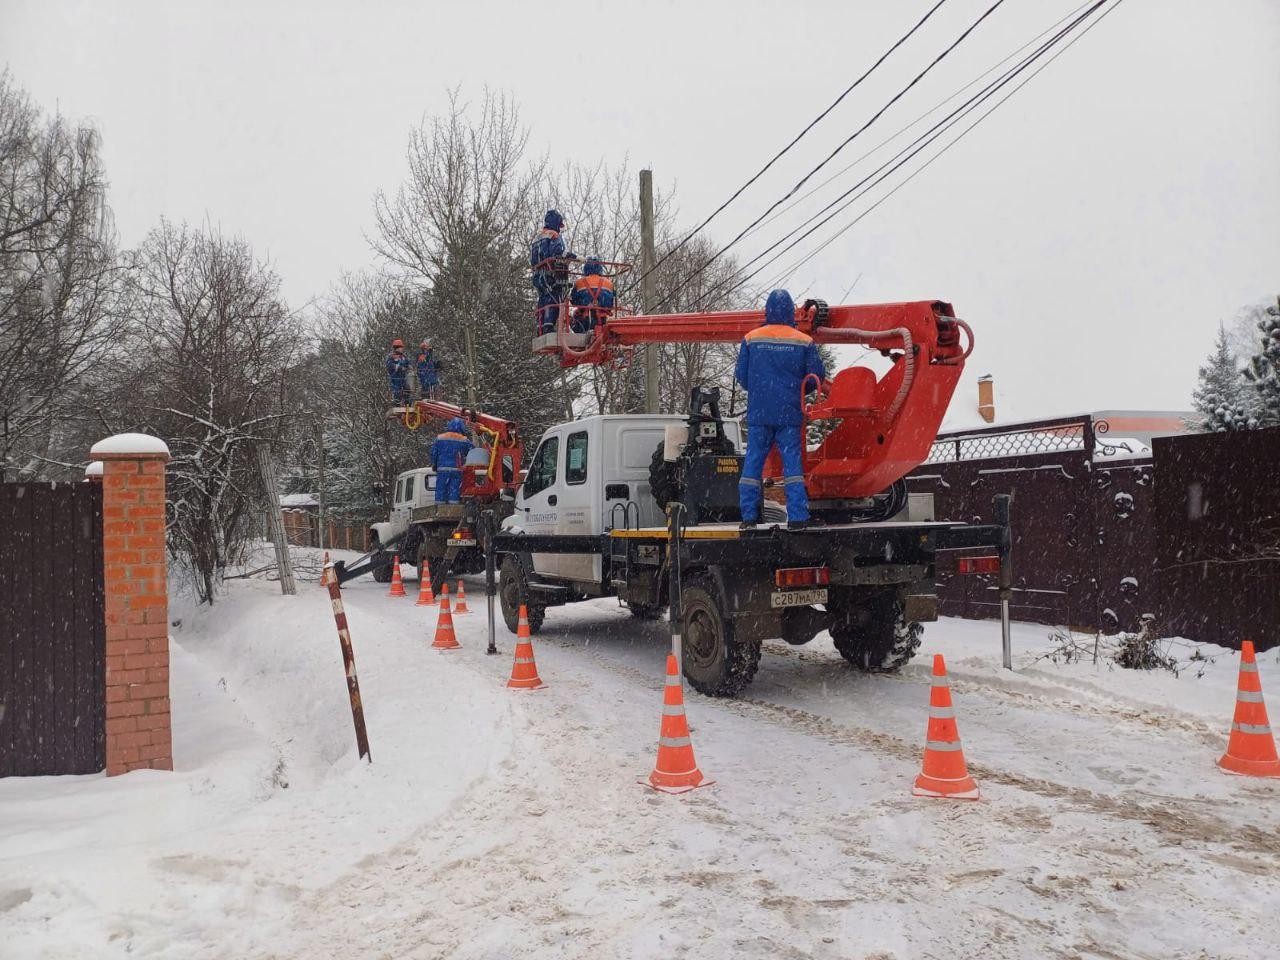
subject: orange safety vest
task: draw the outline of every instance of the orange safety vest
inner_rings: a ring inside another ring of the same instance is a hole
[[[610,292],[614,292],[614,286],[610,278],[597,274],[590,274],[579,277],[575,282],[574,291],[589,290],[592,306],[580,308],[588,311],[593,319],[606,319],[611,312],[611,308],[599,307],[599,299],[601,291],[606,290]]]

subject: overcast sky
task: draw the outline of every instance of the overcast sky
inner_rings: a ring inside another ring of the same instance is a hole
[[[407,131],[421,116],[442,110],[449,85],[475,95],[485,83],[518,97],[538,149],[653,167],[660,184],[675,187],[683,220],[696,224],[797,132],[926,11],[933,0],[835,0],[829,3],[625,3],[237,2],[0,0],[0,60],[43,106],[101,126],[121,240],[133,245],[161,216],[213,223],[245,236],[274,261],[295,306],[323,293],[340,271],[370,266],[371,196],[402,179]],[[834,301],[861,275],[847,302],[942,298],[972,323],[979,343],[968,372],[995,374],[998,394],[1025,415],[1112,407],[1183,408],[1219,320],[1280,288],[1280,5],[1275,0],[1121,0],[1118,9],[955,147],[797,272],[790,286]],[[934,19],[708,230],[716,239],[729,239],[878,109],[989,5],[990,0],[948,0]],[[837,170],[1078,6],[1077,0],[1008,0],[974,34],[827,169]],[[796,214],[814,211],[881,161],[856,167]],[[797,221],[771,224],[739,248],[752,257]],[[841,226],[878,192],[832,224]]]

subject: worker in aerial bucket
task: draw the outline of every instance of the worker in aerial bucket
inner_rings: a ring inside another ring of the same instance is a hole
[[[459,503],[462,483],[462,469],[473,446],[467,434],[467,428],[460,418],[455,417],[448,421],[445,432],[440,433],[432,443],[429,455],[430,464],[436,472],[435,485],[435,501],[439,503]]]
[[[538,333],[542,334],[555,331],[560,307],[567,297],[570,289],[568,270],[568,261],[577,259],[575,254],[566,251],[566,246],[560,234],[565,224],[563,216],[555,209],[546,211],[543,229],[531,245],[530,262],[532,284],[538,293],[537,310]]]
[[[588,257],[584,263],[582,276],[575,282],[570,301],[575,308],[571,325],[573,331],[579,333],[589,332],[607,320],[612,314],[615,303],[615,294],[612,280],[603,275],[603,264],[596,257]]]
[[[802,454],[804,447],[801,389],[807,375],[825,376],[824,364],[813,339],[796,328],[795,306],[787,290],[772,290],[765,305],[765,324],[747,333],[740,345],[735,374],[736,381],[748,391],[747,426],[747,449],[738,486],[742,524],[745,529],[757,524],[761,511],[763,466],[772,447],[776,445],[782,459],[789,528],[806,526],[809,520],[808,499],[803,476]]]
[[[421,341],[416,360],[416,372],[420,388],[420,395],[422,399],[436,399],[439,386],[438,366],[434,356],[430,340],[425,338]]]
[[[403,341],[397,338],[392,341],[392,349],[385,362],[386,371],[389,378],[393,402],[400,405],[408,404],[410,397],[408,382],[408,377],[410,366],[410,359],[405,355]]]

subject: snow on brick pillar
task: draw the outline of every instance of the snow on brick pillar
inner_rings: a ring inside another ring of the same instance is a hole
[[[122,434],[99,442],[91,449],[90,458],[102,464],[103,506],[103,563],[105,587],[106,684],[106,770],[108,777],[141,768],[173,770],[169,691],[168,608],[165,539],[165,465],[170,456],[164,441],[142,434]]]

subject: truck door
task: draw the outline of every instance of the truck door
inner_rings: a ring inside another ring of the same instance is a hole
[[[552,434],[545,437],[536,452],[522,486],[518,509],[522,512],[518,519],[525,532],[532,534],[554,534],[559,521],[557,475],[560,456],[560,436]],[[535,573],[557,577],[559,571],[559,556],[554,554],[532,554]]]
[[[592,504],[600,482],[593,469],[588,430],[584,428],[568,432],[565,439],[563,482],[559,484],[557,533],[569,535],[589,535],[599,533],[595,519],[599,516],[599,507]],[[562,554],[558,559],[559,576],[577,581],[597,583],[601,580],[602,560],[598,554]]]

